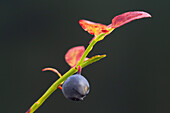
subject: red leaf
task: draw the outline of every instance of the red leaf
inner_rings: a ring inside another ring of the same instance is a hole
[[[134,20],[148,17],[151,17],[151,15],[145,12],[141,11],[134,11],[132,12],[127,12],[117,16],[112,19],[112,25],[110,25],[114,28],[120,27],[121,26]]]
[[[57,74],[58,74],[59,77],[63,77],[62,76],[56,69],[52,68],[45,68],[41,70],[44,71],[51,71]]]
[[[79,23],[84,30],[93,35],[99,35],[101,33],[106,33],[110,31],[106,30],[109,28],[105,25],[99,23],[95,23],[90,21],[84,20],[80,20]]]
[[[72,67],[76,65],[82,56],[85,50],[84,46],[76,46],[78,47],[74,47],[70,49],[69,49],[65,56],[65,59],[68,64]]]

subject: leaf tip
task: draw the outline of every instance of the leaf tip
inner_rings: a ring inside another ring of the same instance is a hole
[[[46,68],[45,68],[41,70],[44,71],[42,72],[46,71]]]
[[[138,19],[151,17],[152,16],[148,13],[143,11],[132,11],[128,12],[121,14],[117,16],[112,19],[112,27],[115,28],[119,27],[134,20]]]
[[[104,54],[101,56],[105,57],[108,55]]]
[[[86,20],[79,20],[79,23],[83,29],[92,35],[96,35],[95,36],[100,34],[101,33],[106,33],[110,31],[107,30],[108,28],[109,27],[103,24],[93,22]]]

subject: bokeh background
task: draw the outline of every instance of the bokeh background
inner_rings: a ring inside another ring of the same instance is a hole
[[[84,31],[80,26],[78,22],[81,19],[85,19],[105,24],[110,24],[113,17],[117,15],[128,11],[139,10],[145,11],[151,14],[153,17],[149,19],[141,19],[127,24],[115,30],[102,41],[95,46],[89,57],[99,54],[107,54],[106,58],[83,69],[82,74],[89,80],[91,87],[91,91],[84,101],[80,102],[75,102],[65,99],[65,98],[60,90],[55,91],[47,100],[35,113],[170,113],[170,50],[170,37],[169,33],[170,17],[169,13],[170,9],[170,0],[93,0],[16,0],[0,0],[0,68],[1,72],[0,81],[0,85],[1,89],[0,94],[0,113],[25,113],[31,105],[45,92],[54,81],[58,79],[57,75],[51,72],[41,72],[42,69],[49,66],[57,68],[63,75],[70,67],[65,63],[64,56],[68,49],[75,46],[83,45],[86,47],[93,36]]]

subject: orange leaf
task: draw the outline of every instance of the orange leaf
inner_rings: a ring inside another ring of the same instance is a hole
[[[135,11],[131,12],[127,12],[117,16],[112,19],[112,22],[111,27],[116,28],[121,26],[134,20],[148,17],[151,17],[151,15],[145,12],[141,11]]]
[[[80,20],[79,23],[84,30],[93,35],[99,35],[101,33],[106,33],[110,31],[106,30],[109,28],[105,25],[99,23],[95,23],[90,21],[84,20]]]
[[[69,49],[65,56],[65,59],[68,64],[72,67],[76,65],[82,56],[85,50],[84,46],[76,46],[78,47],[74,47],[70,49]]]

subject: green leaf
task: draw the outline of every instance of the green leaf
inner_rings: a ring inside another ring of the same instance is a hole
[[[86,67],[88,65],[100,60],[101,59],[107,56],[105,55],[98,55],[94,56],[83,62],[81,65],[82,68]]]

